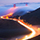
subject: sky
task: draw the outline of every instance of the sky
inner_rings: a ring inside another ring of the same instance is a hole
[[[1,11],[0,12],[4,11],[8,9],[9,9],[9,4],[12,8],[13,7],[13,3],[17,3],[26,2],[31,2],[29,3],[34,2],[40,2],[40,0],[0,0],[0,7]],[[39,7],[40,5],[40,4],[32,4],[30,5],[31,4],[27,5],[33,9],[35,9]],[[16,5],[19,6],[19,5],[20,4]],[[25,6],[23,5],[22,5],[20,6]],[[7,6],[6,7],[6,5],[7,5]]]
[[[0,0],[0,4],[2,5],[3,4],[10,4],[15,3],[26,2],[40,2],[40,0]]]

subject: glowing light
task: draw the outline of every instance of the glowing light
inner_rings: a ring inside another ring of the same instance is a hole
[[[3,18],[3,16],[0,17]]]
[[[30,26],[32,26],[31,24]]]
[[[19,7],[13,7],[7,10],[8,11],[14,12],[12,11],[18,8]]]
[[[24,26],[24,27],[29,29],[29,30],[33,32],[25,36],[22,40],[30,39],[31,38],[35,37],[35,35],[37,31],[35,31],[36,29],[35,30],[33,28],[29,27],[33,25],[27,26],[28,25],[21,20],[15,19],[8,18],[13,15],[13,12],[10,13],[6,15],[0,17],[3,19],[7,19],[16,21],[20,24]],[[14,11],[12,10],[17,8],[11,8],[10,10],[9,8],[9,12],[11,9],[12,11]],[[40,28],[39,28],[36,30],[40,30]],[[40,34],[39,31],[38,33]],[[18,40],[17,38],[16,40]],[[20,18],[19,17],[19,19],[20,19]],[[21,39],[20,38],[20,40],[21,40]]]
[[[30,38],[33,38],[35,36],[35,31],[31,28],[24,24],[26,24],[20,21],[17,22],[19,23],[30,30],[29,30],[33,32],[31,33],[28,36],[25,36],[25,38],[23,38],[23,40],[30,39]],[[27,38],[26,38],[27,37]]]
[[[17,37],[16,40],[18,40]]]
[[[37,29],[40,30],[40,28]]]
[[[5,17],[8,18],[8,17],[9,16]]]
[[[16,7],[16,4],[14,4],[14,7]]]
[[[13,15],[13,13],[10,13],[5,16],[9,16],[9,17]]]
[[[27,4],[26,5],[27,7]]]

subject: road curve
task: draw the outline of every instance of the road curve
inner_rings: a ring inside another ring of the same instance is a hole
[[[28,26],[27,25],[26,23],[21,20],[17,19],[7,18],[9,17],[4,18],[2,17],[4,16],[0,17],[1,19],[5,19],[17,21],[19,24],[23,25],[23,26],[33,32],[31,32],[31,33],[27,35],[23,38],[20,39],[22,40],[31,39],[32,38],[36,36],[37,36],[36,33],[36,32],[32,27]]]
[[[35,34],[35,30],[34,30],[25,24],[23,21],[19,20],[18,19],[18,23],[22,25],[31,31],[33,32],[28,35],[24,37],[26,38],[23,38],[23,40],[29,39],[34,37],[36,33]]]
[[[0,19],[5,19],[12,20],[16,21],[23,26],[31,31],[31,33],[27,35],[23,38],[20,39],[23,40],[30,39],[36,36],[40,35],[40,30],[39,32],[38,28],[30,26],[27,25],[24,21],[17,19],[10,18],[8,17],[12,16],[13,13],[9,13],[9,14],[2,16],[0,16]]]

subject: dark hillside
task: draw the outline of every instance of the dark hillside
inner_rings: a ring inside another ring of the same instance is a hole
[[[34,25],[40,25],[40,8],[36,9],[36,10],[26,14],[21,17],[21,19],[27,20],[25,21],[27,22]]]
[[[31,32],[29,30],[25,28],[17,22],[15,21],[10,20],[6,20],[0,19],[0,37],[4,38],[8,38],[16,36],[25,34],[29,34]]]

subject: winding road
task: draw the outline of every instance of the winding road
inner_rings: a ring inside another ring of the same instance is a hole
[[[30,30],[31,32],[31,33],[27,35],[20,39],[21,40],[25,40],[30,39],[39,35],[40,35],[40,29],[39,31],[37,27],[33,27],[29,25],[29,26],[23,21],[21,19],[19,20],[20,19],[9,18],[9,17],[13,15],[13,13],[9,13],[9,14],[2,16],[0,16],[0,19],[6,19],[16,21],[21,25]],[[16,40],[18,40],[17,38]]]

